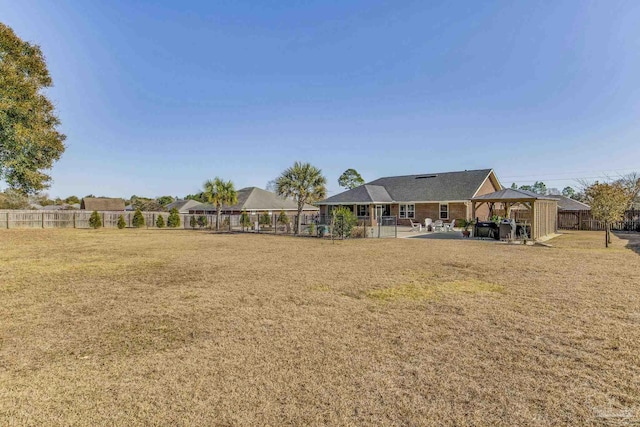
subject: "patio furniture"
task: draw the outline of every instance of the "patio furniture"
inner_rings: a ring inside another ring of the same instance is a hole
[[[429,228],[432,227],[433,223],[433,222],[431,218],[425,218],[425,231],[429,231]]]
[[[444,224],[445,231],[450,232],[448,231],[453,231],[453,229],[455,225],[455,219],[454,219],[450,222],[452,223],[448,223]]]
[[[414,220],[409,219],[412,229],[411,231],[422,231],[422,226],[420,223],[416,223],[412,221]]]
[[[437,220],[433,223],[433,227],[434,231],[442,231],[444,228],[444,224],[442,220]]]

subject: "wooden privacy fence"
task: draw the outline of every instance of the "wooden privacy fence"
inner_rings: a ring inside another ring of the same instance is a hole
[[[580,230],[603,231],[605,230],[604,222],[593,219],[589,210],[585,211],[562,211],[558,212],[558,229],[565,229]],[[624,215],[623,220],[615,222],[611,224],[611,229],[615,231],[640,231],[640,210],[627,210]]]
[[[70,228],[85,229],[90,228],[89,221],[92,211],[82,210],[49,211],[44,210],[0,210],[0,229],[27,228]],[[249,226],[242,227],[239,214],[229,215],[224,213],[220,218],[220,229],[232,231],[253,230],[260,231],[264,228],[276,233],[291,233],[296,219],[295,215],[288,215],[288,225],[278,223],[276,215],[270,216],[269,224],[259,224],[259,214],[248,214]],[[215,229],[217,219],[215,214],[180,214],[180,229]],[[120,216],[124,218],[126,227],[132,227],[135,212],[129,211],[124,212],[118,211],[98,211],[102,221],[102,228],[117,228],[117,223]],[[166,228],[169,212],[142,212],[145,220],[145,228],[156,228],[156,220],[162,215]],[[312,217],[303,216],[302,221],[303,226],[311,222]],[[196,221],[196,225],[192,227],[190,222],[193,217]]]

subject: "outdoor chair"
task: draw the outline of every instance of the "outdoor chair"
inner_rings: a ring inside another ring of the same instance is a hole
[[[444,224],[445,230],[445,231],[450,232],[448,231],[453,231],[453,229],[455,225],[455,220],[454,218],[451,222],[451,223]]]
[[[431,218],[425,218],[425,231],[429,231],[430,226],[432,226],[433,222]]]
[[[444,225],[442,220],[437,220],[433,223],[433,227],[434,231],[441,231],[444,229]]]
[[[409,219],[412,229],[411,231],[422,231],[422,224],[414,222],[413,220]]]

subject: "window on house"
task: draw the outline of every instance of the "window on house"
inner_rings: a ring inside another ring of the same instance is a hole
[[[362,217],[367,216],[368,205],[358,205],[357,208],[357,216]]]
[[[448,204],[440,204],[440,210],[439,208],[440,214],[439,218],[442,219],[448,219],[449,217]]]
[[[399,217],[402,219],[412,218],[411,219],[415,218],[415,205],[413,204],[400,204],[399,207]]]

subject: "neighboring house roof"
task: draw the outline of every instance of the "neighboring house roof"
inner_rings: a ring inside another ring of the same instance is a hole
[[[589,210],[591,209],[589,205],[562,195],[548,195],[548,197],[556,199],[558,202],[558,210],[563,211],[574,211]]]
[[[92,198],[86,197],[82,199],[81,205],[81,209],[94,211],[125,211],[125,203],[123,199],[119,198]]]
[[[175,208],[181,213],[188,213],[190,208],[196,206],[201,205],[201,202],[194,200],[187,199],[185,200],[180,199],[182,200],[177,200],[165,206],[166,210],[169,211]]]
[[[380,178],[363,185],[328,198],[318,203],[323,205],[336,204],[344,204],[408,202],[430,202],[468,200],[474,196],[488,177],[493,173],[492,169],[478,170],[398,176]],[[500,183],[495,179],[497,186]]]
[[[387,191],[383,186],[375,185],[365,184],[341,193],[324,200],[319,203],[326,204],[333,204],[348,203],[361,204],[384,203],[392,203],[393,200]]]
[[[297,210],[297,203],[293,200],[280,197],[274,193],[255,187],[247,187],[237,191],[237,196],[238,202],[231,206],[223,206],[220,212],[243,211],[241,210],[254,211],[264,211]],[[189,208],[189,211],[216,211],[215,205],[204,203]],[[310,210],[317,211],[317,207],[305,203],[303,210],[308,211]]]
[[[476,201],[511,201],[515,202],[520,201],[545,200],[557,200],[547,196],[541,195],[527,190],[507,188],[495,192],[475,197],[470,200]]]

